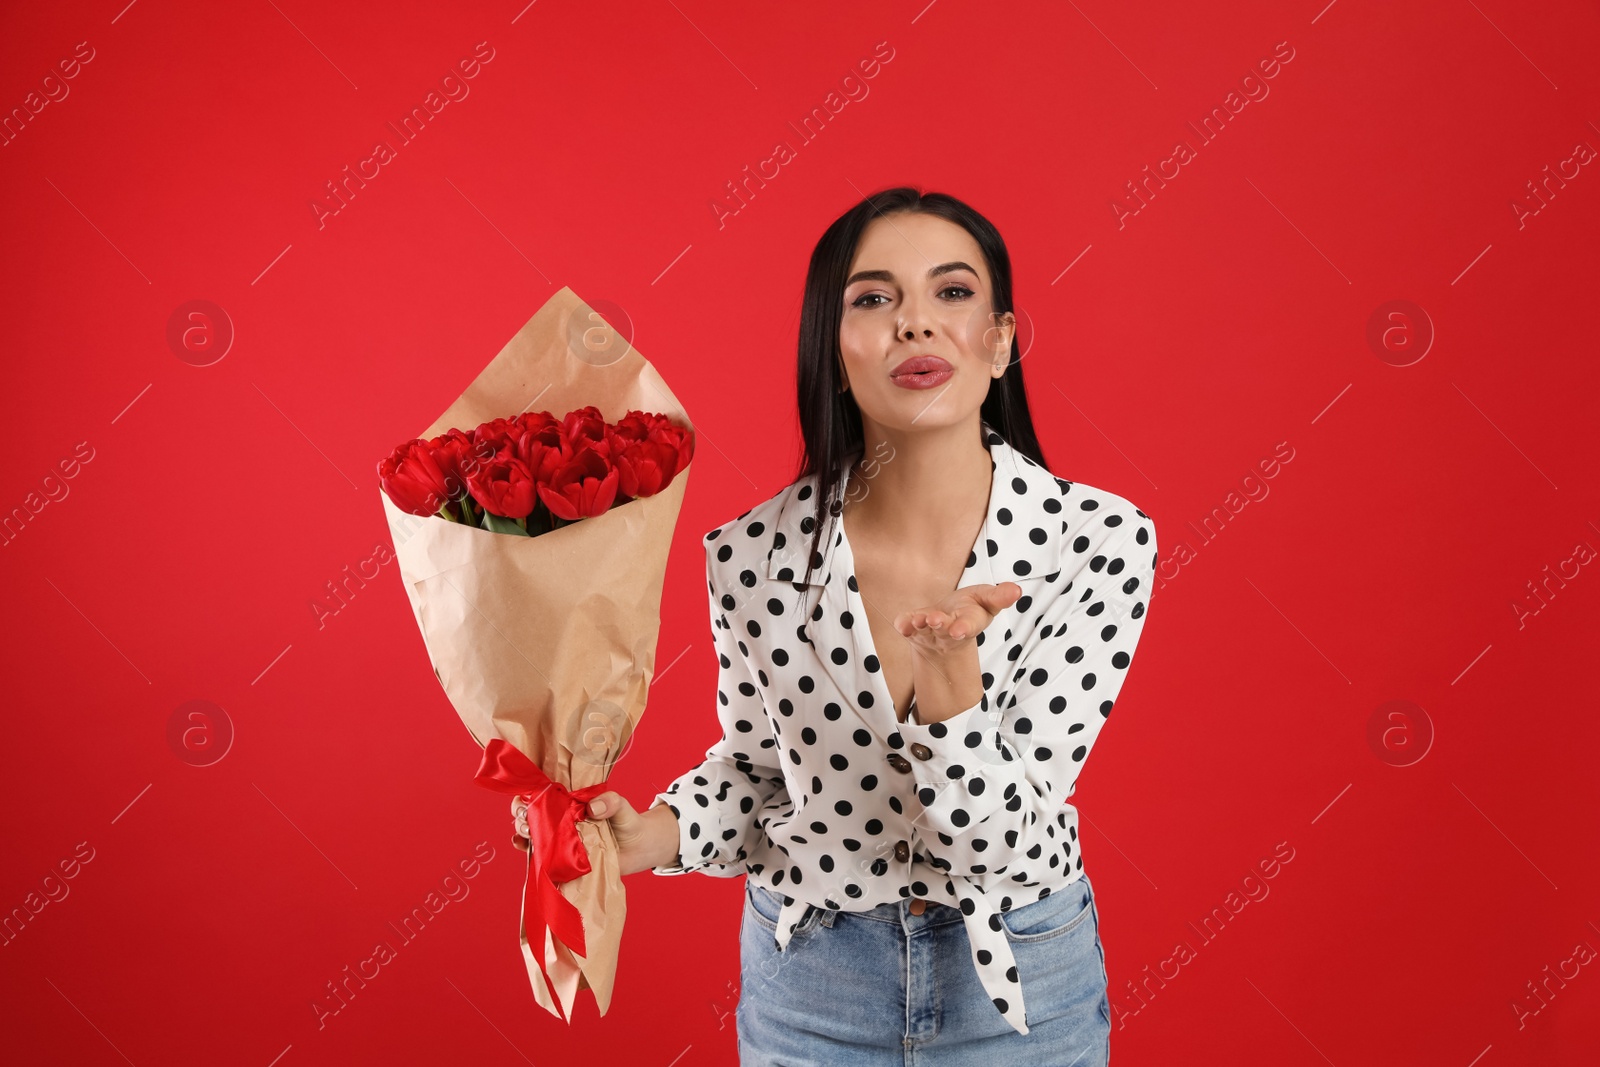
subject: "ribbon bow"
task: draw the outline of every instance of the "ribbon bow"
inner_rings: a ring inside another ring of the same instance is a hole
[[[592,871],[587,850],[575,826],[592,798],[607,790],[604,782],[572,791],[552,780],[521,751],[498,736],[487,743],[474,781],[488,789],[529,797],[528,823],[530,844],[523,905],[524,930],[530,944],[535,945],[541,971],[550,985],[544,962],[545,929],[549,929],[578,956],[587,956],[581,911],[558,892],[558,885]]]

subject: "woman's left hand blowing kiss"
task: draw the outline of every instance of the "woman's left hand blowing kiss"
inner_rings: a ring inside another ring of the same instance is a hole
[[[997,613],[1016,602],[1022,592],[1020,585],[1013,582],[1003,582],[995,585],[972,585],[956,589],[933,606],[902,612],[893,620],[896,630],[911,640],[917,650],[933,656],[946,655],[988,627]]]

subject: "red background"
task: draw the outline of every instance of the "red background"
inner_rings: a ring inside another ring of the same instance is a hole
[[[1600,1046],[1600,961],[1534,1000],[1527,986],[1600,945],[1595,662],[1600,579],[1586,563],[1600,544],[1593,314],[1600,179],[1593,162],[1536,202],[1527,184],[1600,139],[1595,5],[1514,3],[1125,5],[602,3],[108,3],[10,5],[0,37],[0,105],[10,114],[84,40],[95,57],[0,150],[8,454],[0,486],[3,513],[70,489],[5,534],[0,574],[7,615],[3,909],[71,890],[7,933],[0,955],[4,1058],[13,1064],[733,1063],[741,879],[633,877],[615,1001],[603,1019],[586,993],[570,1027],[534,1005],[515,940],[522,867],[504,799],[472,783],[479,754],[434,680],[392,563],[319,626],[313,602],[388,539],[373,471],[382,454],[429,423],[556,288],[614,304],[702,434],[668,576],[652,707],[613,783],[637,804],[699,760],[717,732],[699,537],[790,482],[795,469],[794,346],[806,259],[825,226],[864,194],[903,182],[958,195],[988,215],[1007,238],[1032,342],[1024,369],[1050,468],[1130,497],[1155,518],[1165,563],[1127,693],[1078,790],[1124,1064],[1591,1064]],[[321,227],[310,203],[483,40],[495,56],[398,156]],[[320,1029],[313,1002],[481,843],[494,851],[470,888]],[[195,367],[167,343],[167,320],[190,299],[220,305],[237,334],[224,359]],[[235,733],[224,759],[193,767],[168,725],[190,700],[213,701]],[[1190,130],[1282,43],[1294,54],[1210,144]],[[1192,928],[1285,841],[1294,858],[1209,942]],[[894,54],[809,143],[791,129],[882,43]],[[1113,203],[1183,137],[1197,157],[1120,224]],[[740,206],[725,187],[782,139],[796,155]],[[1197,954],[1142,1002],[1128,989],[1182,940]],[[1369,324],[1393,300],[1413,306],[1376,345]],[[94,452],[71,479],[47,480],[82,441]],[[48,880],[84,841],[93,859]],[[1293,459],[1252,480],[1282,442]]]

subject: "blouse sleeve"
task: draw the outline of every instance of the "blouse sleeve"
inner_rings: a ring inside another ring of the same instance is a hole
[[[955,848],[949,859],[967,861],[959,869],[993,870],[1023,853],[1037,859],[1040,832],[1028,832],[1037,823],[1051,826],[1069,796],[1123,684],[1145,621],[1157,554],[1153,521],[1131,505],[1123,523],[1080,536],[1069,548],[1068,584],[1032,621],[1033,633],[1019,637],[1022,653],[993,706],[987,691],[976,705],[944,721],[925,725],[903,724],[898,730],[907,747],[922,809],[911,820]]]
[[[721,738],[707,750],[705,761],[680,776],[654,798],[651,809],[665,802],[678,819],[680,852],[677,863],[653,867],[652,872],[661,876],[701,872],[714,877],[734,877],[745,873],[743,863],[761,811],[774,805],[789,805],[788,791],[776,755],[776,744],[761,691],[756,685],[756,670],[742,650],[728,618],[741,604],[730,589],[719,589],[711,555],[715,542],[707,542],[707,581],[713,642],[719,663],[717,691]]]

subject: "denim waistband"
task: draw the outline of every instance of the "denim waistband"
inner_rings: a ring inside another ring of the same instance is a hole
[[[911,897],[898,902],[881,905],[866,911],[847,913],[852,917],[884,922],[901,926],[909,930],[940,927],[963,921],[964,916],[958,908],[929,901],[921,916],[910,912]],[[821,925],[831,927],[836,916],[842,912],[820,909],[822,913]]]
[[[964,917],[959,908],[927,900],[924,912],[918,916],[909,910],[914,897],[908,897],[896,902],[883,904],[867,910],[830,909],[811,904],[800,920],[802,926],[810,920],[813,910],[821,914],[820,925],[831,928],[839,915],[847,914],[851,917],[893,924],[912,931],[940,927],[963,921]],[[766,887],[751,882],[752,890],[767,894],[775,904],[781,905],[782,897]]]

